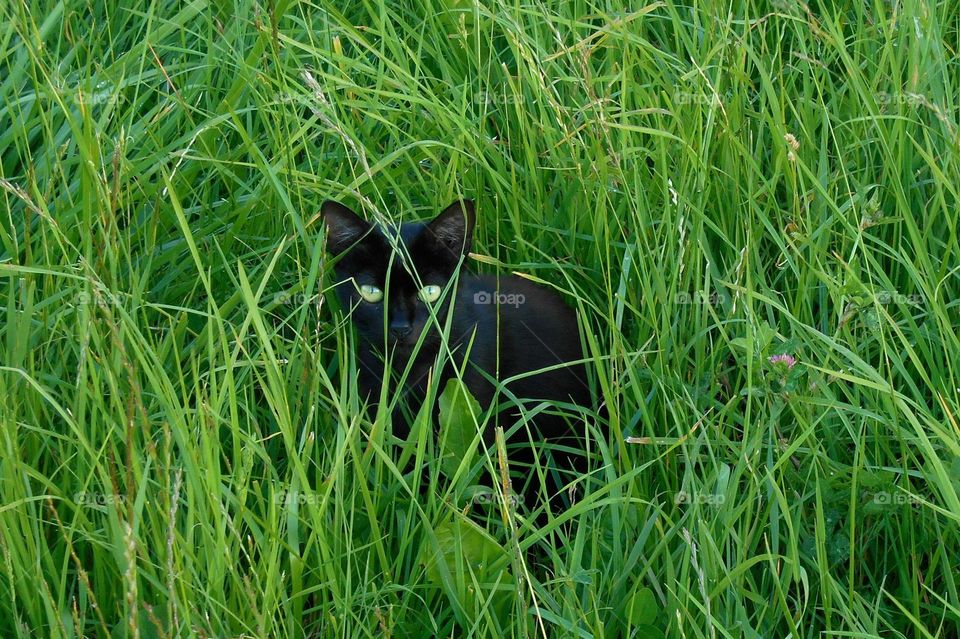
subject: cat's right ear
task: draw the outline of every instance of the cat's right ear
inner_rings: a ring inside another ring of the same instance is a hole
[[[452,203],[426,226],[427,234],[436,246],[441,248],[456,260],[470,252],[472,243],[475,222],[474,203],[470,199]]]
[[[335,201],[329,200],[323,203],[320,213],[324,220],[327,231],[327,250],[333,257],[342,253],[358,242],[372,230],[372,226],[347,207]]]

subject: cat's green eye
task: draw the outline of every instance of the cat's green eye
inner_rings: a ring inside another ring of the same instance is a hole
[[[362,298],[369,303],[375,303],[380,302],[383,298],[383,291],[375,286],[366,284],[359,287],[359,291]]]
[[[442,291],[441,287],[436,285],[427,285],[420,289],[419,294],[420,299],[427,303],[432,303],[438,300]]]

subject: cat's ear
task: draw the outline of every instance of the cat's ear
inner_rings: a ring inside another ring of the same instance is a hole
[[[372,226],[347,207],[335,201],[329,200],[324,202],[321,208],[321,214],[325,222],[327,233],[327,249],[332,256],[337,256],[345,251],[355,244],[371,231]]]
[[[434,244],[449,251],[455,259],[469,252],[471,248],[475,219],[473,200],[463,200],[451,204],[426,226],[425,233]]]

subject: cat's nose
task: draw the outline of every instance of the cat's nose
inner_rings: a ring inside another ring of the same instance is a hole
[[[412,331],[412,325],[408,322],[404,321],[396,322],[390,322],[389,329],[390,333],[393,338],[399,340],[406,338]]]

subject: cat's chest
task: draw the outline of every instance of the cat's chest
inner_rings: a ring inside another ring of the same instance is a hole
[[[394,362],[400,366],[394,368],[394,374],[402,376],[405,369],[407,373],[403,386],[413,395],[421,399],[425,396],[427,389],[432,382],[439,381],[438,388],[441,393],[448,380],[455,376],[463,376],[472,392],[476,392],[478,383],[486,374],[495,375],[495,369],[497,341],[493,335],[488,334],[493,325],[476,321],[471,314],[459,317],[455,315],[451,324],[448,338],[441,343],[433,342],[421,351],[412,362]]]

